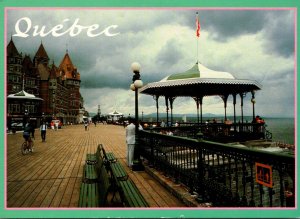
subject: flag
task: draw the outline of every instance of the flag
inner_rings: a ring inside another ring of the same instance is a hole
[[[200,23],[198,15],[198,14],[197,12],[196,23],[196,36],[199,37],[200,37]]]

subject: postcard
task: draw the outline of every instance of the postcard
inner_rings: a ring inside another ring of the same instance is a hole
[[[86,218],[94,217],[143,218],[277,217],[298,217],[297,130],[297,77],[298,3],[291,1],[282,1],[274,3],[225,1],[152,2],[82,2],[64,3],[53,1],[45,4],[35,0],[28,2],[0,1],[3,13],[1,39],[4,46],[2,54],[3,79],[1,83],[3,96],[3,155],[0,159],[2,176],[1,217],[6,218],[40,217],[49,218],[59,217]]]

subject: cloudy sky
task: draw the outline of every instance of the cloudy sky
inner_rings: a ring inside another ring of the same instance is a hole
[[[8,9],[6,15],[6,46],[12,35],[17,33],[16,26],[22,34],[25,30],[28,37],[13,36],[13,40],[19,52],[33,56],[42,42],[52,62],[58,66],[67,50],[71,58],[81,75],[81,93],[84,99],[84,105],[87,111],[96,113],[100,104],[102,115],[116,110],[126,114],[134,115],[134,93],[129,89],[132,79],[131,63],[136,61],[141,64],[141,78],[145,84],[159,80],[171,74],[185,71],[192,67],[197,61],[197,42],[195,20],[198,11],[201,25],[201,35],[198,42],[199,61],[208,68],[219,71],[227,71],[237,78],[256,80],[262,85],[262,90],[256,93],[256,113],[265,116],[294,116],[295,92],[294,55],[294,28],[295,10],[249,10],[243,9],[235,10],[192,8],[179,8],[154,10],[153,8],[135,9],[96,9],[56,8],[51,10],[35,9]],[[203,113],[224,114],[222,98],[217,97],[205,97],[203,101]],[[196,104],[192,98],[177,98],[174,103],[174,113],[196,113]],[[145,95],[139,95],[139,101],[140,113],[148,114],[156,112],[155,102],[151,96]],[[86,28],[73,37],[68,30],[76,20],[78,25],[86,27],[97,24],[98,28],[93,33],[107,32],[95,37],[88,36]],[[34,33],[36,28],[40,31],[43,26],[46,33],[59,24],[63,30],[56,32],[67,32],[56,37],[49,33],[46,37]],[[245,115],[252,115],[251,96],[249,93],[244,100]],[[165,113],[164,98],[159,98],[159,111]],[[233,114],[232,99],[230,96],[227,111],[228,115]],[[239,115],[240,98],[237,98],[237,111]]]

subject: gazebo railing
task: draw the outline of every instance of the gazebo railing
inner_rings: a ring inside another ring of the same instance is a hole
[[[261,124],[251,123],[237,123],[228,125],[221,123],[211,123],[203,124],[197,125],[199,124],[194,124],[188,123],[190,124],[180,124],[180,126],[162,127],[151,128],[152,131],[159,133],[165,133],[171,131],[173,135],[177,136],[197,139],[200,133],[202,134],[204,139],[209,140],[220,141],[220,142],[241,141],[264,139],[268,140],[272,139],[272,134],[267,130],[265,125]]]
[[[190,139],[182,137],[170,136],[149,131],[139,131],[140,152],[144,159],[148,160],[153,167],[162,171],[176,182],[181,183],[187,186],[191,194],[194,194],[199,202],[211,202],[213,206],[218,207],[294,207],[295,203],[295,160],[293,155],[267,152],[233,145],[219,143],[203,140]],[[256,164],[260,164],[272,168],[267,178],[270,182],[269,188],[264,184],[258,184],[257,179],[258,173],[256,169]]]

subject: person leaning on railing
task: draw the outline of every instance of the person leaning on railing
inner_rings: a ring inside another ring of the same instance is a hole
[[[254,122],[257,124],[258,124],[260,125],[256,128],[257,132],[262,132],[263,131],[263,127],[265,123],[264,119],[262,119],[258,114],[255,118]]]
[[[227,136],[229,135],[229,133],[232,123],[233,122],[228,119],[226,119],[224,123],[225,125],[224,131],[224,135]]]

